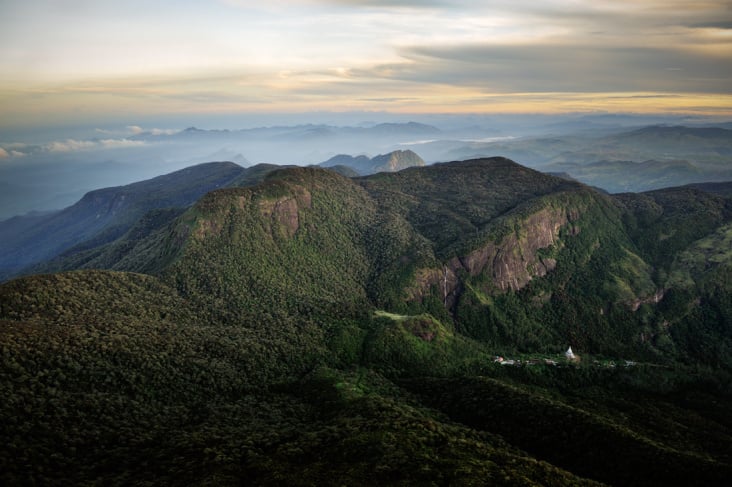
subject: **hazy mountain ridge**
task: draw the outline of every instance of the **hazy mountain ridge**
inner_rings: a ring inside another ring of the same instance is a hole
[[[729,197],[732,196],[732,181],[727,182],[718,182],[698,183],[690,185],[690,186],[701,190],[707,192],[717,194],[721,196]]]
[[[58,139],[31,143],[2,140],[0,146],[8,155],[0,165],[0,183],[6,191],[0,192],[0,220],[33,211],[57,210],[73,204],[87,192],[95,188],[116,186],[150,178],[165,172],[170,172],[200,163],[220,160],[236,162],[244,166],[259,164],[298,165],[316,164],[338,153],[362,152],[385,153],[398,149],[397,144],[414,139],[434,138],[441,130],[428,124],[407,121],[403,122],[340,125],[336,123],[269,126],[244,129],[146,129],[136,126],[119,128],[103,136],[95,128],[85,135],[78,133],[59,135]]]
[[[500,154],[541,170],[551,172],[564,172],[581,181],[613,193],[631,191],[638,192],[692,183],[726,180],[732,180],[732,131],[721,127],[658,126],[633,128],[615,128],[610,133],[588,134],[574,133],[551,136],[526,137],[485,143],[477,142],[437,141],[414,147],[429,160],[439,157],[446,159],[459,159],[490,156]]]
[[[388,153],[397,150],[414,150],[428,163],[501,155],[544,171],[565,171],[548,167],[552,164],[567,165],[569,170],[583,171],[582,181],[612,192],[656,190],[660,184],[675,186],[690,183],[732,179],[730,171],[731,144],[723,131],[721,137],[711,138],[694,135],[705,129],[700,121],[681,117],[619,117],[609,116],[557,117],[454,117],[437,118],[434,125],[416,122],[340,125],[335,123],[265,127],[229,130],[202,129],[180,130],[122,130],[118,139],[100,139],[98,131],[88,140],[79,135],[42,144],[2,143],[10,155],[0,166],[0,179],[6,191],[0,192],[0,219],[28,212],[54,210],[73,204],[91,189],[119,185],[207,161],[226,160],[243,164],[317,164],[339,154]],[[676,163],[669,162],[669,175],[645,174],[643,166],[612,166],[590,169],[580,166],[601,161],[627,161],[639,163],[654,161],[681,161],[692,166],[679,172]],[[667,127],[646,125],[660,122],[670,123]],[[432,118],[418,119],[430,122]]]
[[[42,216],[18,217],[0,223],[1,242],[0,279],[5,279],[13,274],[58,256],[63,253],[79,252],[114,241],[124,235],[146,212],[162,209],[187,207],[210,190],[231,185],[244,185],[256,183],[268,172],[281,167],[272,165],[261,165],[245,169],[231,162],[214,162],[193,166],[165,175],[125,186],[100,189],[88,193],[77,203],[61,211]]]

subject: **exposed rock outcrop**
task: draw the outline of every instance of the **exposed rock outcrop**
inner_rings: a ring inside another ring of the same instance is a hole
[[[273,231],[276,226],[279,226],[287,237],[292,237],[296,233],[300,226],[300,219],[299,212],[301,208],[310,208],[312,200],[310,192],[306,188],[297,187],[293,189],[294,196],[281,197],[275,200],[267,199],[263,199],[259,201],[259,208],[262,215],[266,220],[270,220]]]
[[[449,260],[443,269],[419,269],[415,274],[414,287],[407,290],[407,297],[411,300],[421,299],[428,294],[433,286],[438,286],[446,303],[449,308],[454,302],[461,288],[459,274],[464,271],[471,276],[486,274],[490,277],[492,292],[517,291],[526,286],[533,278],[545,276],[556,267],[556,259],[541,256],[539,251],[561,244],[559,237],[561,229],[566,228],[569,235],[576,235],[581,230],[574,223],[579,218],[580,210],[550,207],[546,207],[530,215],[521,221],[516,230],[496,242],[488,242],[464,256],[456,256]]]
[[[496,287],[502,291],[522,289],[533,277],[542,277],[555,268],[556,260],[549,258],[542,258],[537,251],[541,249],[552,247],[558,242],[560,229],[579,217],[576,212],[568,212],[560,208],[545,208],[531,215],[522,222],[518,230],[506,236],[498,243],[489,243],[485,246],[474,251],[462,258],[458,257],[451,259],[449,266],[455,270],[463,267],[472,277],[484,273],[490,275]],[[575,233],[577,227],[573,226],[571,231]]]

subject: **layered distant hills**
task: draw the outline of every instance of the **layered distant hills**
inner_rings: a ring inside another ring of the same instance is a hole
[[[732,180],[732,131],[725,122],[712,126],[698,126],[699,121],[671,117],[672,125],[646,125],[663,120],[656,117],[611,117],[599,116],[571,117],[560,124],[560,119],[522,116],[517,119],[503,115],[495,117],[454,116],[431,118],[437,125],[413,122],[393,123],[364,122],[351,126],[309,124],[226,130],[195,128],[140,131],[140,127],[119,137],[97,131],[91,132],[88,139],[64,139],[36,145],[2,140],[0,146],[8,155],[0,166],[0,220],[34,211],[54,211],[71,205],[92,189],[128,184],[207,161],[231,161],[246,167],[259,164],[300,165],[318,164],[340,155],[353,155],[357,165],[365,163],[359,154],[388,154],[413,151],[428,163],[503,155],[542,172],[564,173],[584,183],[612,193],[645,191],[694,183]],[[366,165],[358,174],[382,171]]]
[[[499,154],[521,161],[529,166],[546,172],[565,173],[578,180],[612,193],[636,192],[710,181],[727,181],[732,179],[732,130],[718,127],[649,126],[642,128],[584,133],[580,131],[568,134],[536,136],[493,141],[429,141],[412,147],[429,160],[436,156],[445,159],[456,159]]]
[[[320,167],[243,168],[227,163],[198,166],[160,179],[87,195],[58,226],[46,226],[48,235],[106,219],[51,259],[36,254],[36,269],[49,273],[18,278],[0,286],[1,405],[0,476],[5,483],[188,483],[226,485],[335,484],[671,485],[722,485],[732,474],[731,374],[732,370],[732,201],[724,187],[682,187],[612,196],[575,181],[545,174],[500,157],[451,162],[351,178]],[[417,163],[410,153],[380,158],[343,158],[329,162],[379,170]],[[560,354],[570,345],[579,357],[569,360]]]

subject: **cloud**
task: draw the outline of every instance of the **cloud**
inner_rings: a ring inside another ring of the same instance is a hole
[[[50,143],[45,146],[46,150],[50,152],[69,152],[90,149],[95,147],[97,145],[91,141],[81,141],[73,139],[68,139],[65,141],[55,141]]]
[[[146,130],[139,126],[135,125],[131,125],[126,127],[129,132],[134,135],[140,135],[138,134],[148,133],[152,135],[170,135],[179,132],[179,129],[166,129],[154,128]]]
[[[45,145],[45,150],[49,152],[68,152],[83,151],[99,149],[113,149],[133,147],[138,147],[144,145],[145,141],[140,141],[125,139],[81,140],[69,139],[63,141],[55,141]]]
[[[6,115],[0,124],[64,122],[76,117],[97,121],[115,112],[124,123],[157,120],[150,115],[362,109],[422,111],[429,107],[464,109],[461,101],[493,94],[528,92],[596,93],[612,91],[726,94],[732,77],[732,44],[729,0],[621,0],[605,1],[575,0],[317,0],[219,0],[215,2],[195,2],[171,18],[167,8],[154,9],[143,20],[133,8],[104,6],[88,12],[82,23],[71,15],[59,22],[59,10],[23,8],[38,11],[37,36],[27,36],[0,15],[0,37],[5,35],[14,49],[0,51],[0,62],[13,76],[0,96]],[[98,137],[111,140],[147,133],[160,136],[176,131],[120,124],[118,129],[98,129]],[[84,150],[83,141],[59,141],[54,150]],[[33,60],[9,55],[16,51],[34,53]],[[113,47],[105,44],[110,37],[116,39]]]
[[[688,24],[689,27],[700,28],[708,28],[726,30],[732,30],[732,20],[723,20],[717,19],[715,20],[705,21],[696,23]]]
[[[102,140],[99,140],[98,143],[101,148],[109,149],[116,148],[120,148],[137,147],[145,145],[144,141],[131,140],[127,139],[106,139]]]
[[[282,8],[289,6],[310,6],[319,5],[331,7],[341,7],[345,8],[358,7],[406,8],[421,9],[439,7],[452,8],[471,5],[475,5],[478,2],[469,0],[271,0],[264,5],[258,6],[256,8],[264,8],[271,6]],[[251,8],[253,3],[249,0],[220,0],[224,3],[231,6]]]
[[[16,158],[25,156],[34,151],[40,148],[37,146],[31,146],[27,144],[23,143],[19,143],[4,143],[2,148],[0,146],[0,159],[12,158]]]
[[[476,2],[463,1],[455,0],[451,1],[447,0],[320,0],[318,3],[330,4],[331,5],[351,7],[376,7],[399,8],[423,8],[446,7],[453,8],[463,6]]]
[[[418,99],[413,97],[387,97],[383,98],[364,98],[360,100],[368,102],[387,103],[398,103],[411,102],[418,101]]]
[[[154,128],[149,130],[149,132],[153,135],[171,135],[179,132],[181,130],[177,129],[164,129]]]
[[[384,73],[397,79],[428,83],[439,83],[461,86],[482,87],[485,91],[504,92],[561,92],[660,91],[731,93],[729,81],[732,76],[732,62],[720,63],[718,58],[678,49],[614,47],[552,43],[543,45],[519,44],[500,45],[478,43],[447,46],[435,45],[404,48],[402,52],[406,62],[399,66],[390,65],[388,71],[376,66],[370,74],[377,77]]]
[[[22,157],[26,155],[25,153],[15,150],[9,150],[5,148],[1,147],[0,148],[0,159],[6,159],[11,158]]]

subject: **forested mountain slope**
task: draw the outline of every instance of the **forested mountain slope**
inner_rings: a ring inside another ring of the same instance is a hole
[[[729,246],[732,205],[729,199],[687,188],[612,197],[580,184],[539,173],[500,157],[443,164],[353,180],[320,168],[290,168],[270,172],[259,185],[210,191],[189,208],[139,221],[125,237],[98,247],[89,263],[117,271],[88,270],[26,277],[0,285],[0,341],[3,391],[0,470],[6,483],[83,483],[87,482],[294,485],[388,484],[611,485],[719,485],[732,475],[732,427],[727,412],[732,402],[732,297]],[[570,344],[582,358],[578,363],[558,356]],[[496,354],[524,360],[520,367],[494,362]]]
[[[150,210],[175,207],[187,207],[207,192],[215,188],[225,186],[246,171],[236,164],[223,162],[201,164],[145,181],[124,186],[101,189],[87,193],[79,202],[61,211],[41,217],[32,218],[32,224],[25,224],[27,217],[19,217],[0,223],[1,244],[0,249],[0,279],[10,276],[26,267],[52,258],[64,251],[83,242],[88,246],[94,246],[112,241],[122,235],[140,218]]]

